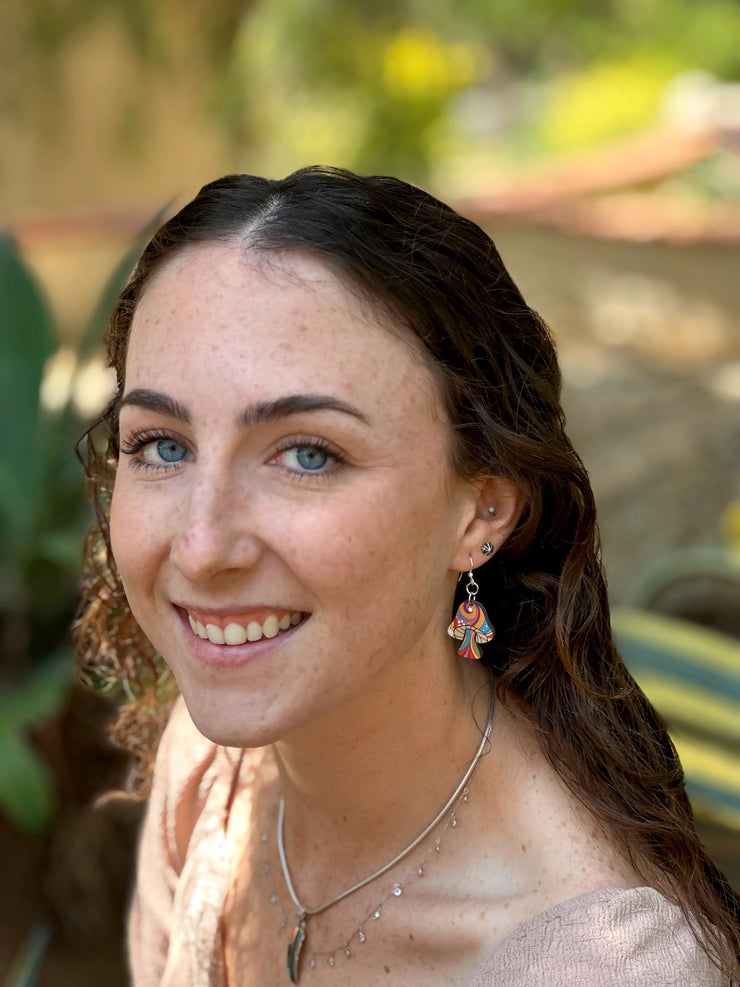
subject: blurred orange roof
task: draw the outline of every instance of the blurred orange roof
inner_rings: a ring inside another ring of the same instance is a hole
[[[704,241],[728,244],[740,244],[740,202],[675,195],[656,187],[661,181],[680,174],[719,151],[725,151],[738,157],[738,135],[718,130],[693,132],[661,128],[588,153],[532,170],[508,185],[456,199],[455,207],[480,223],[503,220],[555,226],[569,232],[593,236],[642,242],[661,240],[677,243]]]

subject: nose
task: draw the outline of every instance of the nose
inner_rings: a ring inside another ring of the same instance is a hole
[[[235,490],[233,483],[216,483],[203,480],[189,490],[178,515],[174,518],[175,530],[170,549],[170,560],[190,583],[206,582],[229,570],[244,569],[252,567],[260,554],[260,543],[250,528],[248,499],[244,491]]]

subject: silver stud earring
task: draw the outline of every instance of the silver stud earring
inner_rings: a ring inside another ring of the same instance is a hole
[[[490,555],[493,551],[493,544],[487,541],[481,546],[481,550],[484,555]]]
[[[488,513],[493,516],[495,516],[496,512],[495,506],[489,506],[488,509]]]

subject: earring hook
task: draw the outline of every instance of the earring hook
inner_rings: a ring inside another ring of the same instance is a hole
[[[472,603],[475,599],[480,588],[474,578],[474,566],[472,557],[469,557],[470,563],[470,570],[468,573],[468,581],[465,587],[468,595],[468,602]]]

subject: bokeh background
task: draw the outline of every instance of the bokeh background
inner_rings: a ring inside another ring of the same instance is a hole
[[[8,234],[0,243],[0,917],[0,974],[9,985],[124,984],[120,928],[140,807],[122,800],[92,801],[122,778],[126,765],[104,738],[110,707],[73,683],[67,634],[74,610],[82,534],[89,517],[71,444],[105,400],[111,386],[97,347],[114,288],[124,278],[143,230],[219,174],[243,170],[278,177],[309,163],[337,164],[365,173],[390,173],[421,184],[478,221],[491,233],[526,298],[553,325],[562,364],[569,430],[590,471],[599,505],[606,566],[625,653],[675,730],[705,839],[740,887],[740,688],[738,684],[740,481],[740,3],[726,0],[327,0],[4,0],[0,14],[0,225]]]

